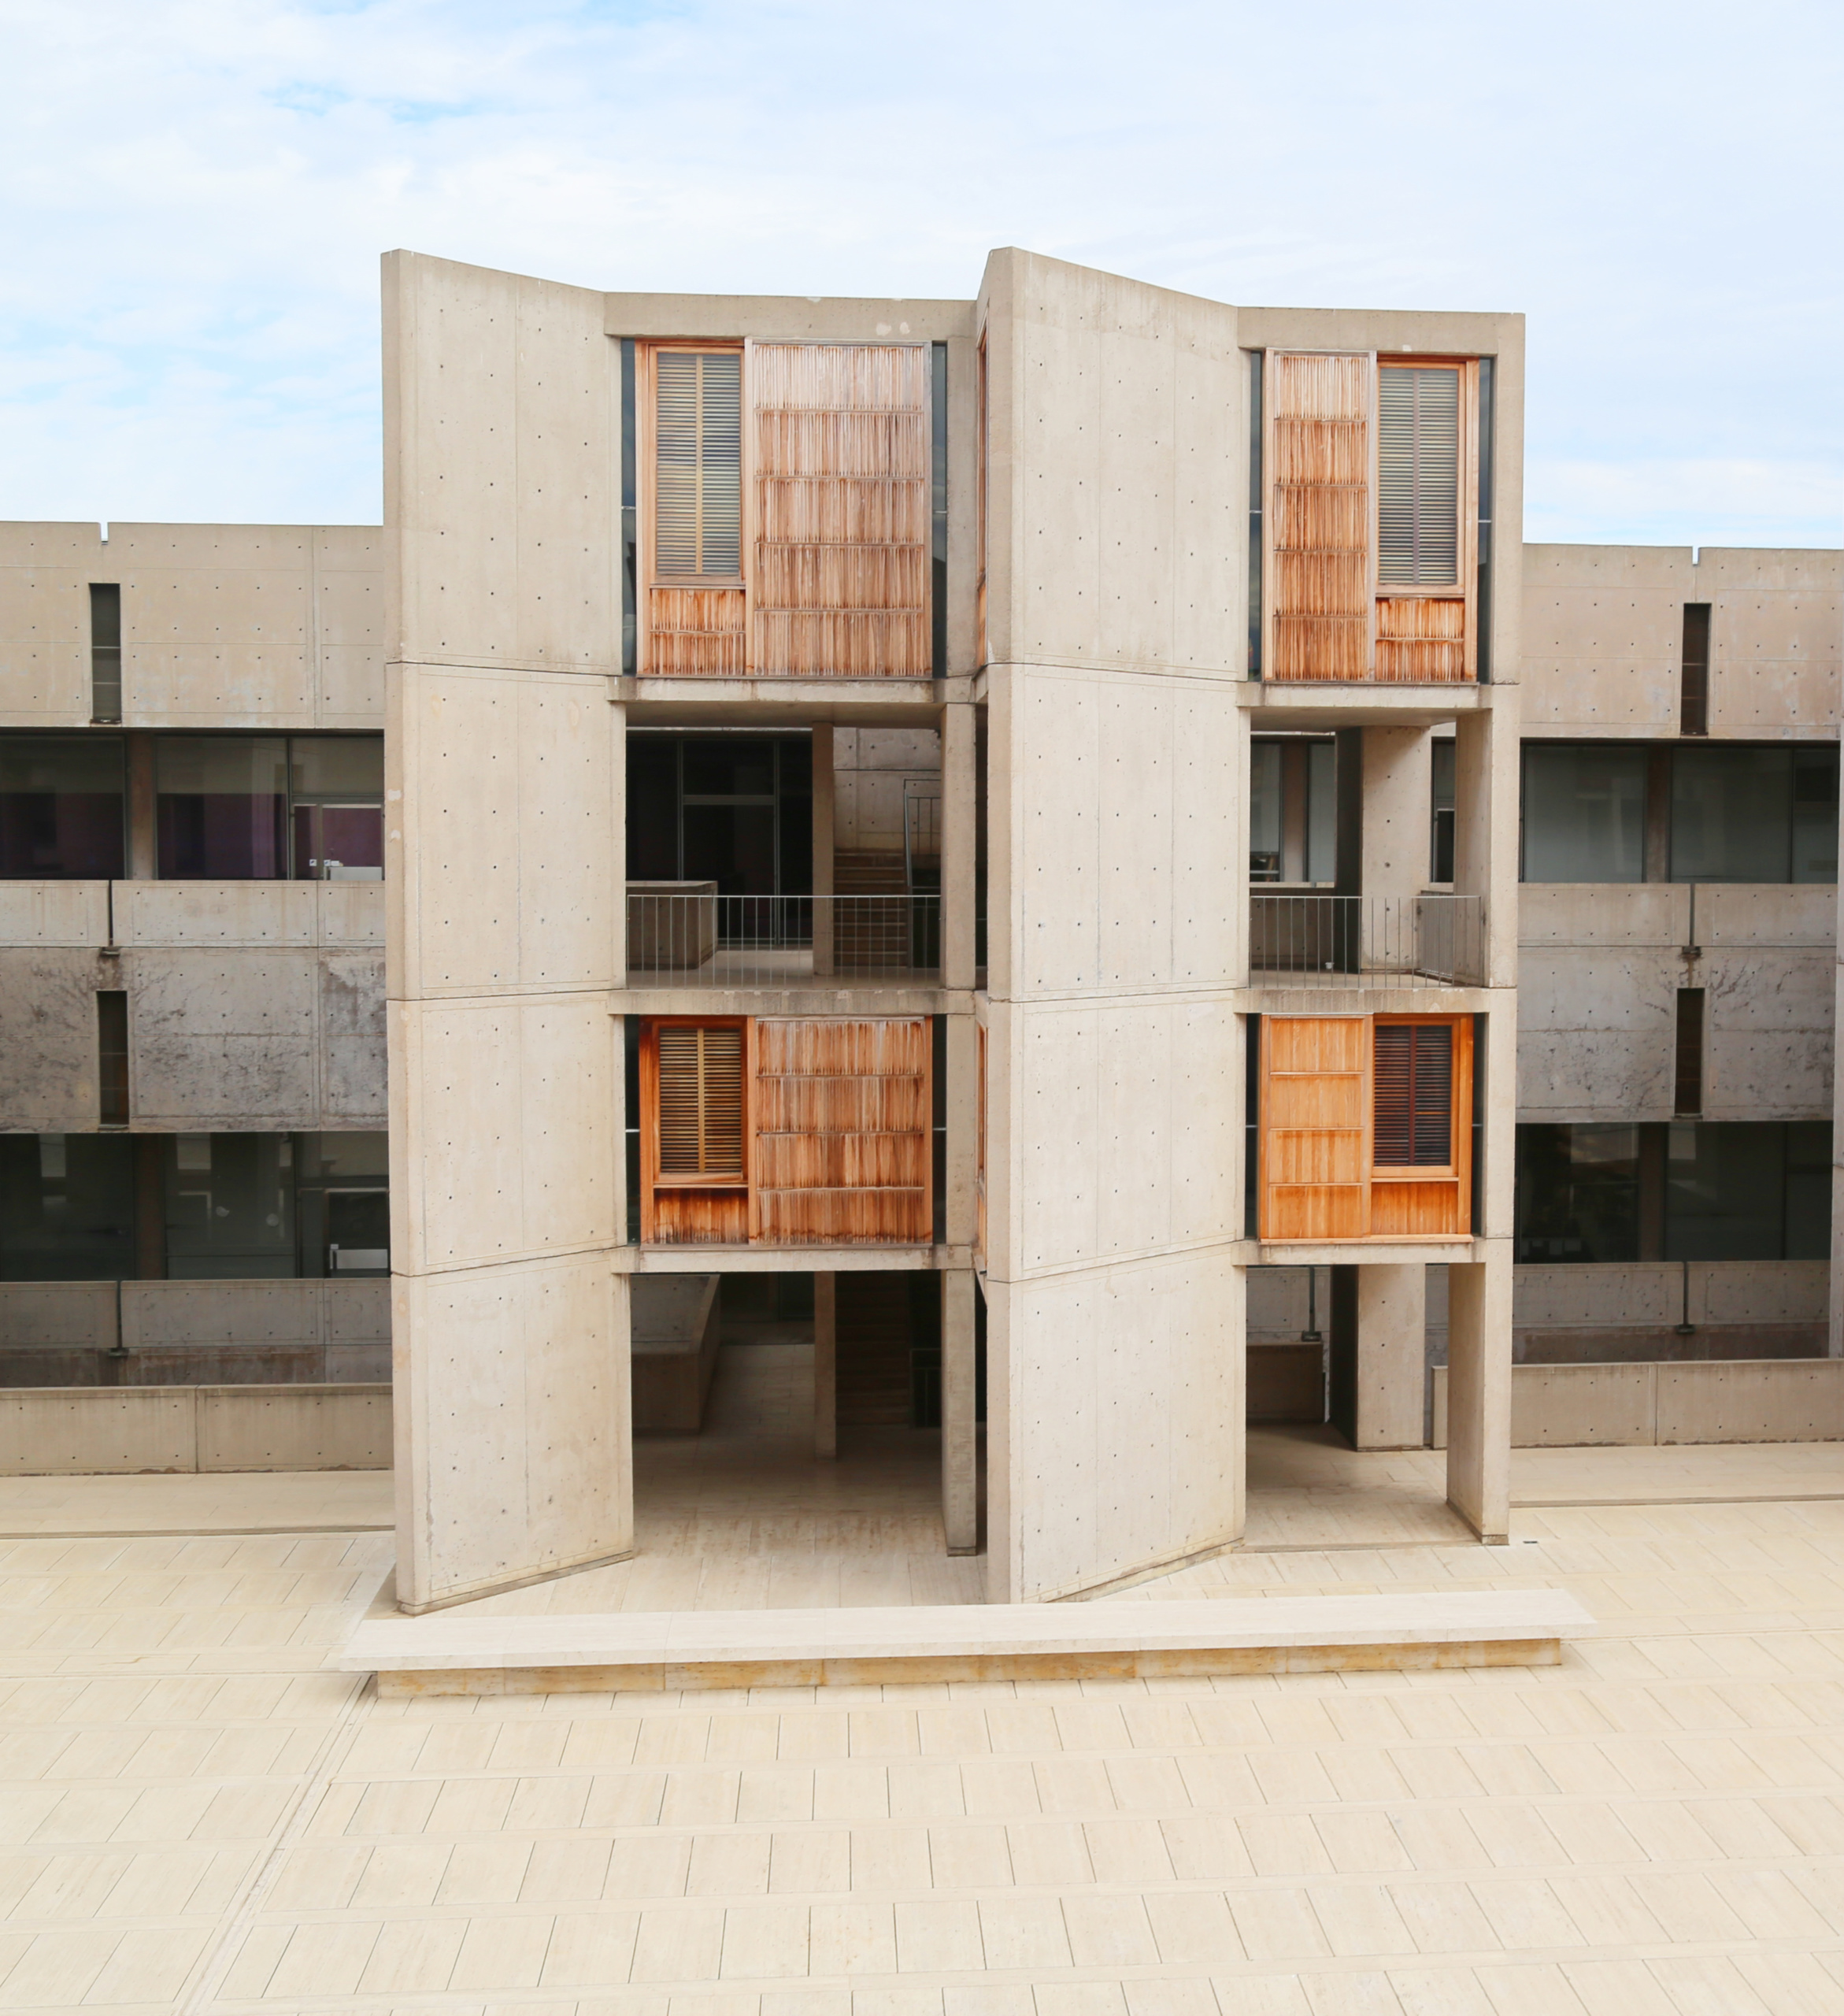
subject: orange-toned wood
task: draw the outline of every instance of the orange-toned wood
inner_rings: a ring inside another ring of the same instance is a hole
[[[1367,1236],[1369,1160],[1369,1018],[1362,1016],[1305,1017],[1265,1015],[1261,1023],[1261,1051],[1258,1224],[1264,1240],[1360,1240]]]
[[[643,1018],[639,1045],[641,1239],[643,1243],[742,1243],[749,1236],[749,1145],[754,1126],[754,1024],[742,1017],[672,1017]],[[743,1032],[741,1088],[744,1167],[734,1177],[664,1173],[661,1169],[659,1033],[662,1028],[736,1029]]]
[[[1374,1017],[1373,1027],[1412,1025],[1446,1026],[1453,1030],[1450,1124],[1450,1159],[1444,1167],[1374,1167],[1372,1172],[1370,1236],[1373,1238],[1450,1238],[1470,1236],[1473,1062],[1473,1022],[1472,1016],[1389,1014]]]
[[[637,482],[639,519],[637,560],[643,587],[637,599],[637,664],[642,675],[666,676],[742,676],[748,673],[748,594],[746,578],[706,579],[676,576],[664,583],[656,578],[654,534],[657,465],[655,358],[661,350],[743,354],[742,551],[746,570],[750,547],[750,491],[748,361],[744,345],[687,339],[639,344],[636,352]]]
[[[1371,677],[1374,551],[1374,362],[1368,354],[1314,354],[1270,352],[1266,372],[1264,429],[1268,497],[1265,517],[1267,580],[1265,658],[1268,678],[1277,680],[1364,680]]]
[[[921,1243],[931,1237],[932,1042],[927,1017],[871,1020],[762,1018],[756,1025],[751,1238],[765,1243]]]
[[[925,344],[753,344],[750,347],[752,544],[750,580],[752,662],[758,675],[801,677],[927,676],[933,670],[929,551],[931,371]]]
[[[1476,619],[1479,486],[1479,361],[1476,358],[1402,355],[1379,361],[1379,369],[1451,365],[1458,373],[1460,486],[1457,583],[1445,591],[1376,586],[1375,677],[1379,683],[1468,683],[1477,676]]]

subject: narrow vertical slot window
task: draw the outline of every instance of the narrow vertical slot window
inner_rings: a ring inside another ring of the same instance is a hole
[[[1431,881],[1450,884],[1454,880],[1454,841],[1457,743],[1453,739],[1439,739],[1431,743]]]
[[[1683,1117],[1700,1115],[1703,1103],[1705,990],[1700,987],[1678,988],[1676,996],[1676,1055],[1674,1113]]]
[[[1444,1169],[1453,1166],[1453,1031],[1448,1025],[1380,1025],[1376,1028],[1373,1064],[1373,1166],[1379,1169]]]
[[[1262,676],[1261,646],[1263,619],[1264,516],[1263,407],[1262,394],[1265,352],[1250,352],[1250,473],[1247,594],[1248,628],[1248,678],[1258,680]]]
[[[990,476],[989,368],[987,335],[982,331],[976,350],[976,610],[977,658],[981,666],[989,661],[987,605]]]
[[[636,344],[630,338],[620,343],[621,422],[623,675],[633,677],[638,669],[638,618],[637,536]]]
[[[1494,484],[1495,360],[1488,357],[1478,360],[1478,491],[1476,518],[1476,662],[1478,682],[1490,682],[1492,613],[1491,575]]]
[[[1709,649],[1712,606],[1708,603],[1687,603],[1683,609],[1679,732],[1685,736],[1708,736],[1708,716]]]
[[[125,990],[102,990],[97,995],[99,1075],[99,1122],[105,1126],[126,1126],[130,1118],[128,1001]]]
[[[743,1173],[742,1073],[743,1034],[741,1027],[667,1025],[658,1030],[658,1171],[663,1177],[739,1179]]]
[[[1453,587],[1459,585],[1460,524],[1460,372],[1451,366],[1385,367],[1379,373],[1379,582],[1384,587]]]
[[[654,358],[656,385],[654,568],[659,577],[735,580],[742,575],[741,415],[741,357],[740,353],[661,350]]]
[[[98,724],[119,723],[122,718],[121,606],[120,584],[94,583],[89,586],[92,700],[91,720]]]
[[[931,546],[932,665],[936,676],[945,676],[948,671],[947,623],[948,484],[948,346],[944,342],[931,344]]]

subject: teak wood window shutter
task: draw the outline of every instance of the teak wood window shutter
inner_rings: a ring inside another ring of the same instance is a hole
[[[642,1236],[647,1242],[742,1241],[746,1234],[750,1128],[750,1025],[745,1019],[669,1017],[643,1021],[640,1041]]]
[[[1463,1016],[1264,1016],[1262,1021],[1259,1227],[1264,1241],[1374,1241],[1466,1237],[1470,1232],[1472,1019]]]
[[[749,386],[744,346],[733,343],[644,343],[637,348],[636,408],[642,586],[639,598],[638,668],[644,676],[738,676],[747,673],[748,591],[744,573],[749,528],[746,413]]]

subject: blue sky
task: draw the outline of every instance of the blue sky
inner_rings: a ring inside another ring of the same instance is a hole
[[[0,0],[0,517],[350,521],[380,514],[376,257],[394,245],[602,287],[916,295],[970,294],[989,246],[1013,243],[1229,301],[1524,309],[1531,319],[1527,536],[1684,544],[1844,543],[1844,7],[1826,4],[1397,5],[911,3],[555,4],[555,0]]]

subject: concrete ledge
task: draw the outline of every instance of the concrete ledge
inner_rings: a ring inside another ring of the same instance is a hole
[[[1593,1632],[1592,1617],[1566,1592],[1538,1590],[1331,1597],[706,1612],[365,1618],[330,1664],[340,1672],[376,1673],[381,1695],[691,1690],[750,1686],[811,1686],[1033,1677],[1124,1677],[1557,1664],[1563,1639]]]
[[[24,1476],[389,1469],[391,1462],[391,1395],[389,1385],[272,1385],[24,1388],[0,1392],[0,1476]]]
[[[1844,1440],[1844,1359],[1791,1359],[1516,1366],[1512,1373],[1512,1443],[1513,1447],[1647,1446]],[[1446,1369],[1434,1370],[1432,1447],[1446,1447]]]

